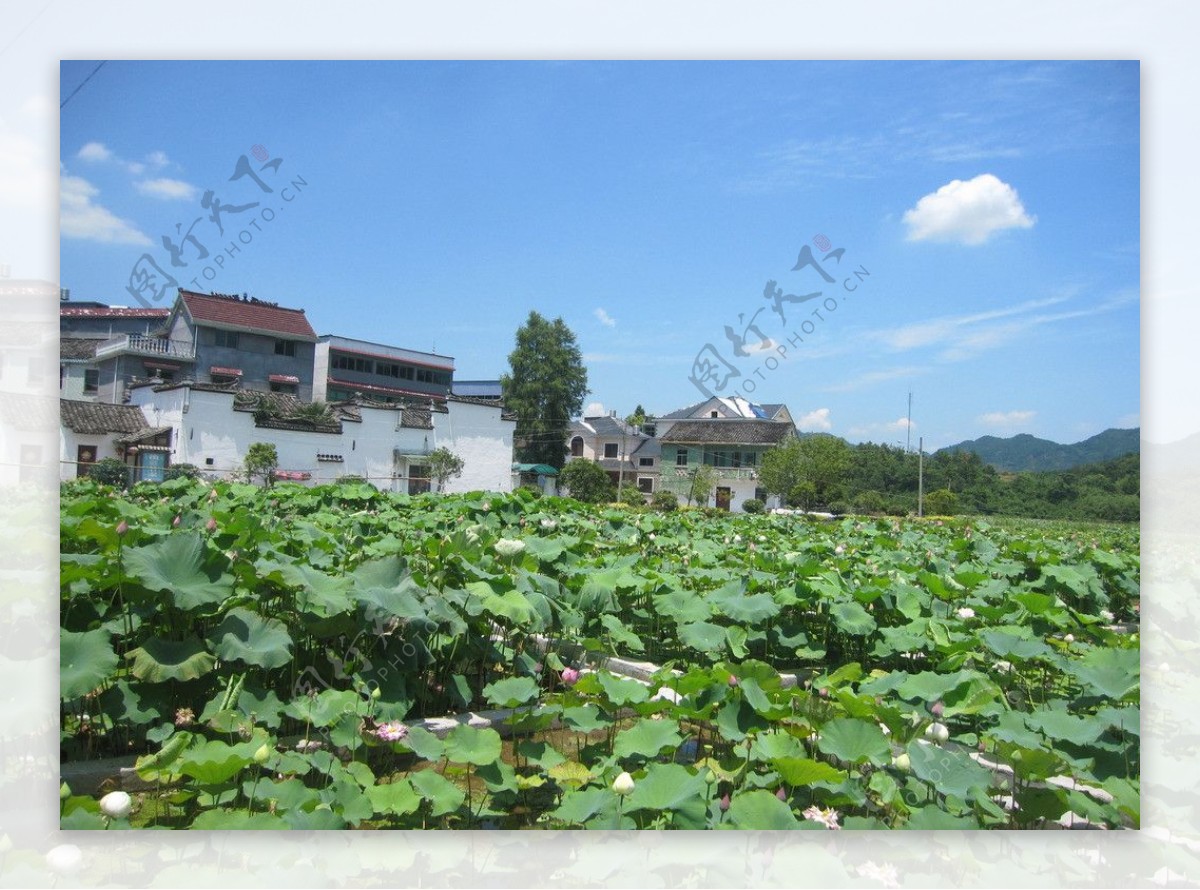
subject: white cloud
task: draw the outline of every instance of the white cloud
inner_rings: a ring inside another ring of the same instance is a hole
[[[157,168],[161,168],[167,165],[169,162],[168,156],[162,151],[155,151],[146,156],[146,160],[149,164]]]
[[[909,229],[908,240],[915,241],[925,240],[958,242],[970,245],[984,244],[994,233],[1011,228],[1028,228],[1034,226],[1035,218],[1028,215],[1015,190],[992,174],[982,174],[968,181],[954,180],[920,199],[915,206],[904,214],[904,221]]]
[[[138,192],[144,195],[165,200],[190,199],[196,196],[198,189],[190,184],[179,180],[167,178],[158,178],[138,181],[135,185]]]
[[[77,152],[77,157],[82,160],[92,162],[102,162],[107,161],[113,158],[113,153],[102,143],[93,141],[86,144]]]
[[[62,176],[60,188],[60,231],[62,236],[106,243],[150,245],[152,241],[132,224],[118,218],[107,209],[92,201],[100,191],[79,176]]]
[[[1023,426],[1029,423],[1037,413],[1032,410],[1011,410],[1006,412],[988,412],[978,417],[978,422],[987,426],[1002,428],[1010,428]]]
[[[615,328],[617,323],[606,311],[604,308],[598,308],[594,310],[595,317],[604,325],[611,328]]]
[[[603,403],[599,402],[590,402],[584,409],[582,417],[594,417],[603,416],[607,414]]]
[[[827,408],[820,408],[802,415],[796,422],[796,427],[802,431],[828,431],[832,429],[832,424],[830,418],[831,409]]]

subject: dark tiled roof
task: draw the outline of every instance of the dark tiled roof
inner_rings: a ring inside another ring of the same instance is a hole
[[[148,428],[149,424],[138,406],[60,399],[60,415],[62,424],[78,434],[101,435],[111,433],[131,434],[140,432]]]
[[[401,411],[401,427],[423,429],[433,429],[431,413],[427,410],[406,408]]]
[[[703,420],[685,420],[676,422],[662,438],[662,443],[689,444],[770,445],[780,444],[789,434],[794,434],[794,427],[790,424],[757,419],[726,418]]]
[[[97,345],[105,341],[95,338],[60,338],[60,360],[80,360],[85,361],[94,358]]]
[[[665,420],[682,419],[691,418],[695,412],[701,408],[709,400],[705,400],[658,417],[657,419]]]
[[[166,318],[169,314],[169,309],[112,307],[96,308],[60,307],[60,318]]]
[[[612,438],[624,436],[630,437],[642,435],[626,425],[620,420],[607,415],[583,418],[583,422],[594,430],[596,436],[604,438]]]
[[[38,395],[4,392],[0,392],[0,417],[5,425],[13,429],[25,431],[52,431],[57,425],[53,398]]]
[[[295,338],[316,342],[317,338],[302,309],[292,309],[261,301],[245,300],[233,295],[206,295],[180,289],[180,298],[193,318],[198,322],[225,328],[282,334]]]

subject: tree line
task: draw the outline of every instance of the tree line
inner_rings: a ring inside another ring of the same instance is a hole
[[[1015,473],[998,471],[973,452],[953,451],[924,456],[925,513],[934,514],[1016,515],[1033,518],[1138,521],[1140,513],[1140,456],[1135,453],[1111,460],[1065,470]],[[791,507],[840,513],[851,512],[902,514],[917,512],[919,455],[895,446],[867,443],[852,445],[832,435],[815,434],[794,439],[764,456],[760,470],[760,485],[769,493],[778,495]]]

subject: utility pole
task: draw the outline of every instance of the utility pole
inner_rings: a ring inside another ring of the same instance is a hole
[[[919,478],[918,501],[918,518],[923,517],[923,437],[919,437]]]
[[[908,406],[906,428],[906,437],[905,452],[910,453],[911,437],[912,396],[911,389],[908,394]]]

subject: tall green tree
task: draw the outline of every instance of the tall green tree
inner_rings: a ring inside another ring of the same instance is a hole
[[[550,321],[532,310],[527,320],[517,331],[515,348],[509,356],[509,372],[500,377],[505,405],[517,416],[514,443],[519,462],[548,464],[560,470],[564,465],[571,417],[579,413],[588,390],[586,369],[575,336],[560,317]]]

